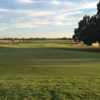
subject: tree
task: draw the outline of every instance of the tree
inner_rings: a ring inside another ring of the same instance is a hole
[[[100,1],[97,5],[97,14],[93,16],[89,17],[91,16],[85,15],[82,20],[78,23],[78,28],[75,29],[74,32],[75,33],[73,37],[74,40],[77,41],[83,41],[85,44],[90,45],[95,42],[100,42]]]
[[[97,5],[97,15],[100,15],[100,1]]]

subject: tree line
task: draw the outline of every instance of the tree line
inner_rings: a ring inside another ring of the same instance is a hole
[[[83,16],[83,19],[79,21],[78,26],[79,27],[75,29],[74,32],[73,39],[76,41],[80,41],[78,42],[82,41],[86,44],[88,45],[92,45],[91,44],[96,42],[100,43],[100,0],[99,3],[97,5],[97,13],[96,14],[92,16],[88,16],[88,15]]]

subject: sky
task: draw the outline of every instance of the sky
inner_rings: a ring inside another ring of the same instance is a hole
[[[79,20],[81,20],[84,15],[90,15],[96,14],[96,6],[99,1],[100,0],[0,0],[0,38],[13,37],[24,38],[37,37],[41,38],[42,37],[52,38],[63,37],[70,37],[73,35],[74,31],[75,28],[79,26],[78,25]]]

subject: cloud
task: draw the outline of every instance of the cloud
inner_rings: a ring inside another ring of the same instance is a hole
[[[31,0],[18,0],[18,2],[23,3],[29,3],[29,4],[34,2]]]
[[[50,25],[51,25],[51,24],[50,20],[46,19],[40,20],[42,19],[37,18],[29,19],[31,20],[26,20],[26,18],[23,18],[23,20],[19,18],[19,19],[16,20],[15,26],[18,28],[35,28],[44,27]]]
[[[31,24],[33,23],[27,22],[20,23],[22,22],[18,23],[16,23],[15,26],[17,28],[23,28],[21,29],[30,28],[34,28],[38,27],[38,26]]]
[[[50,2],[55,5],[60,5],[61,2],[57,0],[54,0]]]
[[[53,14],[55,12],[49,11],[31,11],[30,15],[28,16],[36,17],[40,17],[45,16],[43,17],[48,16],[49,16]]]
[[[93,9],[97,7],[96,4],[97,6],[98,1],[93,1],[89,2],[91,1],[85,1],[87,2],[82,2],[84,3],[80,5],[80,9],[82,7],[84,9]]]
[[[8,9],[0,8],[0,12],[8,12],[10,10]]]
[[[97,0],[93,1],[89,2],[91,1],[86,1],[85,3],[85,1],[80,4],[78,8],[81,9],[96,9],[97,5],[98,0],[97,2]]]

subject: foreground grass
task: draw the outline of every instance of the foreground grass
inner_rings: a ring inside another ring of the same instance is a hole
[[[100,54],[98,49],[90,49],[84,48],[86,49],[73,48],[71,43],[69,43],[64,40],[60,41],[56,40],[49,41],[45,40],[45,41],[41,40],[34,43],[30,46],[26,46],[29,44],[23,44],[23,47],[16,44],[15,46],[10,45],[0,48],[0,99],[3,100],[100,100]],[[55,43],[57,47],[54,47]],[[52,46],[51,44],[53,44],[53,47]],[[63,45],[63,47],[60,46]]]
[[[12,81],[14,82],[8,81],[1,81],[0,84],[0,99],[3,100],[100,100],[100,80],[99,78],[95,79],[74,79],[76,78],[68,80],[63,79],[57,80],[59,79],[53,80],[41,80],[23,81]]]

